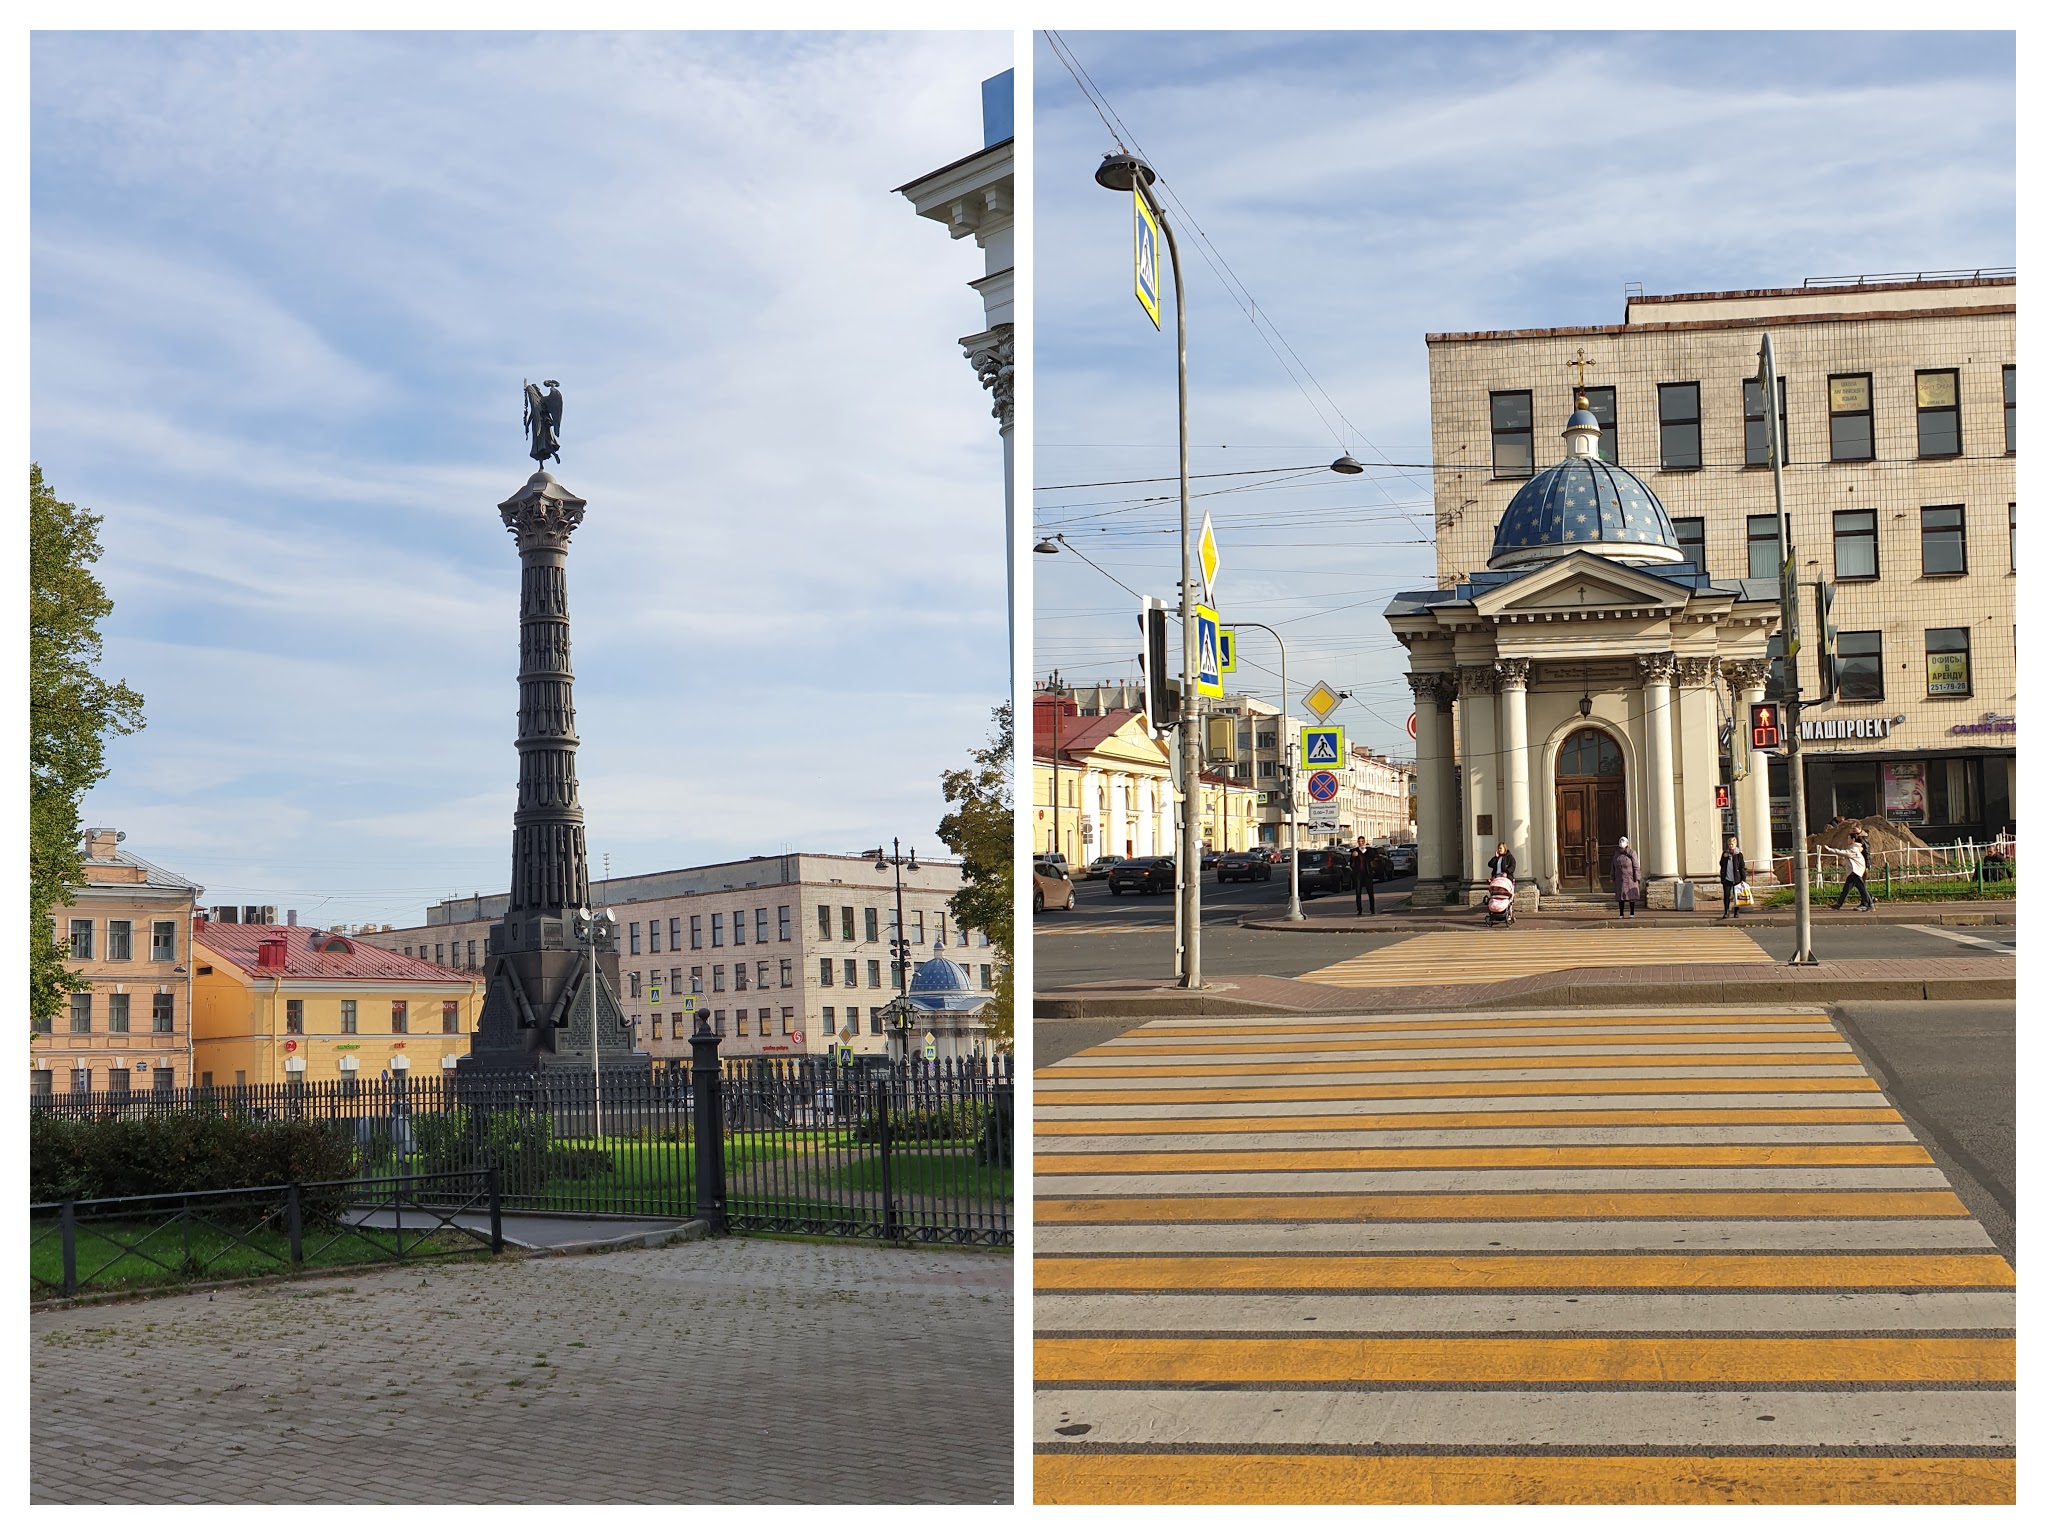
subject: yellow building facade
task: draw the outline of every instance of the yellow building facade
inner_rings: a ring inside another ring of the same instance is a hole
[[[199,922],[194,926],[192,1015],[198,1086],[311,1084],[315,1085],[425,1077],[451,1070],[468,1048],[482,1000],[482,978],[317,929]]]
[[[1258,846],[1260,793],[1252,784],[1215,774],[1204,773],[1201,777],[1201,838],[1204,849],[1214,852],[1242,851]]]

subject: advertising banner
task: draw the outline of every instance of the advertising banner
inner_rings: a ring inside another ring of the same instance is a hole
[[[1922,760],[1883,763],[1883,788],[1884,812],[1887,818],[1900,823],[1923,824],[1926,819],[1926,762]]]

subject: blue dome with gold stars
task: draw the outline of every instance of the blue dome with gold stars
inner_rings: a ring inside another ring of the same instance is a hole
[[[1654,492],[1632,472],[1595,456],[1599,425],[1582,403],[1563,430],[1571,452],[1562,462],[1538,472],[1513,497],[1497,525],[1489,562],[1491,569],[1506,569],[1538,563],[1581,549],[1618,559],[1647,563],[1677,563],[1689,558],[1678,544],[1670,518]]]

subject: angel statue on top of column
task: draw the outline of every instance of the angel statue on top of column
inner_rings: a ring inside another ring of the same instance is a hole
[[[559,463],[559,434],[562,418],[563,400],[557,380],[543,380],[546,393],[542,393],[543,386],[527,382],[524,387],[525,399],[524,426],[530,437],[529,456],[542,465],[550,458]]]

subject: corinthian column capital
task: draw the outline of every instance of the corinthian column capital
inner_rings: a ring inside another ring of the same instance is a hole
[[[1680,686],[1687,688],[1711,686],[1717,678],[1718,664],[1712,657],[1682,657],[1677,662],[1677,678]]]
[[[1005,432],[1013,427],[1013,325],[1003,324],[983,333],[961,339],[960,343],[983,388],[991,390],[995,401],[992,412]]]
[[[1530,674],[1531,662],[1528,658],[1506,657],[1497,662],[1499,684],[1506,689],[1525,689]]]
[[[1646,685],[1668,685],[1674,678],[1677,667],[1677,659],[1672,651],[1639,655],[1636,659],[1641,681]]]
[[[1737,692],[1756,691],[1764,689],[1768,682],[1771,663],[1764,658],[1721,662],[1721,668],[1729,683]]]

